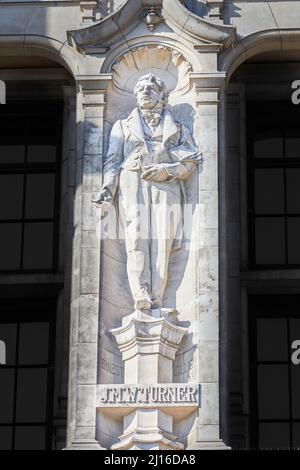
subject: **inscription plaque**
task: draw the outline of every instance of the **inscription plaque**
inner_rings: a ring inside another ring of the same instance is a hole
[[[154,407],[200,407],[200,394],[201,390],[199,384],[168,384],[146,385],[134,385],[115,384],[111,385],[97,385],[97,407]]]

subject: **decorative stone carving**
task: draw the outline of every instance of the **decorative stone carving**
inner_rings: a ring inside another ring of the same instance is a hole
[[[104,176],[102,188],[93,202],[104,208],[115,206],[121,223],[127,260],[127,274],[134,305],[134,312],[124,316],[120,327],[110,329],[110,334],[115,338],[124,366],[124,384],[98,385],[97,392],[98,429],[104,428],[116,411],[122,416],[122,425],[120,429],[115,428],[115,436],[119,436],[119,442],[109,443],[111,449],[183,449],[183,444],[177,441],[173,422],[180,407],[180,418],[186,418],[198,409],[200,401],[200,393],[198,384],[173,384],[173,372],[175,357],[184,337],[188,332],[187,321],[183,327],[178,321],[176,309],[165,305],[164,293],[167,285],[174,282],[169,277],[169,264],[171,253],[181,251],[183,242],[183,209],[186,199],[186,184],[203,159],[188,128],[176,121],[168,104],[168,92],[163,81],[151,72],[139,78],[133,90],[137,100],[137,106],[127,118],[116,122],[111,131],[107,156],[104,165]],[[183,58],[162,47],[162,60],[181,62]],[[119,64],[119,76],[125,78]],[[133,60],[129,53],[124,62]]]
[[[193,413],[200,405],[200,384],[173,384],[173,362],[183,337],[189,330],[179,325],[175,311],[160,311],[156,312],[156,317],[140,311],[136,311],[122,320],[122,326],[111,330],[121,351],[125,369],[124,384],[98,385],[96,402],[99,414],[116,410],[123,415],[123,432],[119,437],[120,441],[111,447],[116,450],[125,449],[153,450],[163,449],[178,450],[183,449],[183,445],[176,440],[176,436],[173,431],[173,420],[180,408],[181,418]]]
[[[104,168],[104,181],[101,191],[93,202],[99,205],[111,205],[118,200],[118,211],[124,233],[127,262],[127,271],[129,283],[136,310],[151,311],[162,308],[164,292],[168,281],[168,268],[171,252],[180,250],[182,244],[183,216],[182,207],[186,198],[185,184],[202,160],[198,149],[188,128],[174,120],[171,109],[167,105],[167,91],[163,82],[152,74],[147,74],[138,81],[134,90],[138,105],[127,119],[117,121],[112,128],[107,156]]]
[[[156,318],[140,311],[137,311],[123,319],[121,327],[110,331],[115,337],[122,355],[122,358],[124,362],[140,354],[156,354],[161,355],[171,361],[175,360],[175,355],[183,337],[187,333],[187,329],[170,322],[173,315],[173,322],[177,320],[176,312],[162,309],[161,313],[158,310]],[[138,371],[139,365],[130,371],[130,378],[134,383],[138,375],[146,374],[148,382],[152,382],[151,375],[153,373],[154,379],[160,381],[172,381],[172,368],[168,369],[165,362],[164,370],[160,371],[155,369]],[[164,380],[159,377],[162,372]]]
[[[165,384],[160,383],[156,385],[151,384],[139,385],[115,385],[109,386],[100,384],[97,388],[97,406],[110,408],[114,407],[118,408],[124,406],[132,408],[141,407],[147,408],[156,407],[191,407],[200,406],[200,386],[197,384],[178,383],[174,384],[165,383]]]
[[[230,46],[236,39],[236,32],[234,27],[222,24],[215,24],[200,17],[190,12],[183,4],[180,0],[142,0],[128,0],[121,4],[110,14],[97,23],[89,25],[84,28],[68,31],[68,35],[69,43],[72,44],[72,39],[79,48],[84,50],[90,47],[105,47],[120,35],[120,31],[124,32],[134,24],[141,20],[140,12],[147,8],[152,7],[154,3],[158,8],[162,7],[162,17],[167,25],[181,35],[184,30],[184,35],[190,38],[193,44],[199,40],[206,42],[223,45],[225,48]]]
[[[161,17],[157,12],[154,7],[151,7],[150,10],[146,16],[145,20],[151,32],[152,31],[153,31],[158,24],[160,23],[162,18]]]
[[[168,92],[181,94],[187,91],[189,87],[189,73],[191,70],[191,65],[181,54],[166,46],[149,45],[134,49],[123,55],[112,67],[114,84],[118,89],[131,94],[137,81],[143,75],[148,72],[156,73],[165,82]]]

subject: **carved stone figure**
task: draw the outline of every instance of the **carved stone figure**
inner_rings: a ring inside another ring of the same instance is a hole
[[[100,205],[118,203],[118,210],[124,213],[124,231],[127,260],[127,270],[129,282],[136,310],[148,311],[161,308],[168,277],[168,267],[171,251],[180,249],[182,240],[182,221],[183,215],[182,206],[185,200],[185,181],[189,179],[201,160],[201,156],[188,128],[174,120],[171,109],[167,104],[167,90],[161,79],[152,74],[147,74],[140,78],[133,90],[137,100],[137,106],[127,119],[117,121],[111,131],[107,156],[104,166],[104,179],[102,188],[94,202]]]

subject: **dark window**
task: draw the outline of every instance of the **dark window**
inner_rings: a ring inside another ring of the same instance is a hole
[[[5,272],[26,271],[55,271],[57,267],[57,254],[59,223],[59,206],[61,127],[61,108],[59,104],[47,105],[41,103],[37,105],[20,103],[19,104],[0,106],[0,241],[0,271]]]
[[[249,173],[249,261],[251,266],[265,268],[276,267],[280,268],[300,266],[300,251],[299,247],[300,231],[300,128],[299,124],[300,110],[290,103],[255,102],[248,105],[248,151]]]
[[[300,385],[300,365],[294,365],[291,360],[293,351],[292,346],[293,340],[300,340],[300,296],[251,296],[249,303],[249,316],[250,322],[249,331],[250,369],[250,396],[251,448],[295,448],[300,446],[300,407],[299,403]]]
[[[1,302],[0,331],[0,339],[6,343],[6,365],[0,365],[0,450],[36,450],[51,449],[52,432],[51,425],[53,391],[54,357],[55,302],[49,298],[42,301]]]

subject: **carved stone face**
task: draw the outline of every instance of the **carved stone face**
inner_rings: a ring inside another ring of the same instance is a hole
[[[160,90],[156,84],[151,81],[144,79],[146,80],[141,80],[138,84],[136,91],[137,105],[138,103],[139,108],[146,109],[152,109],[163,102],[163,98],[164,92]]]

